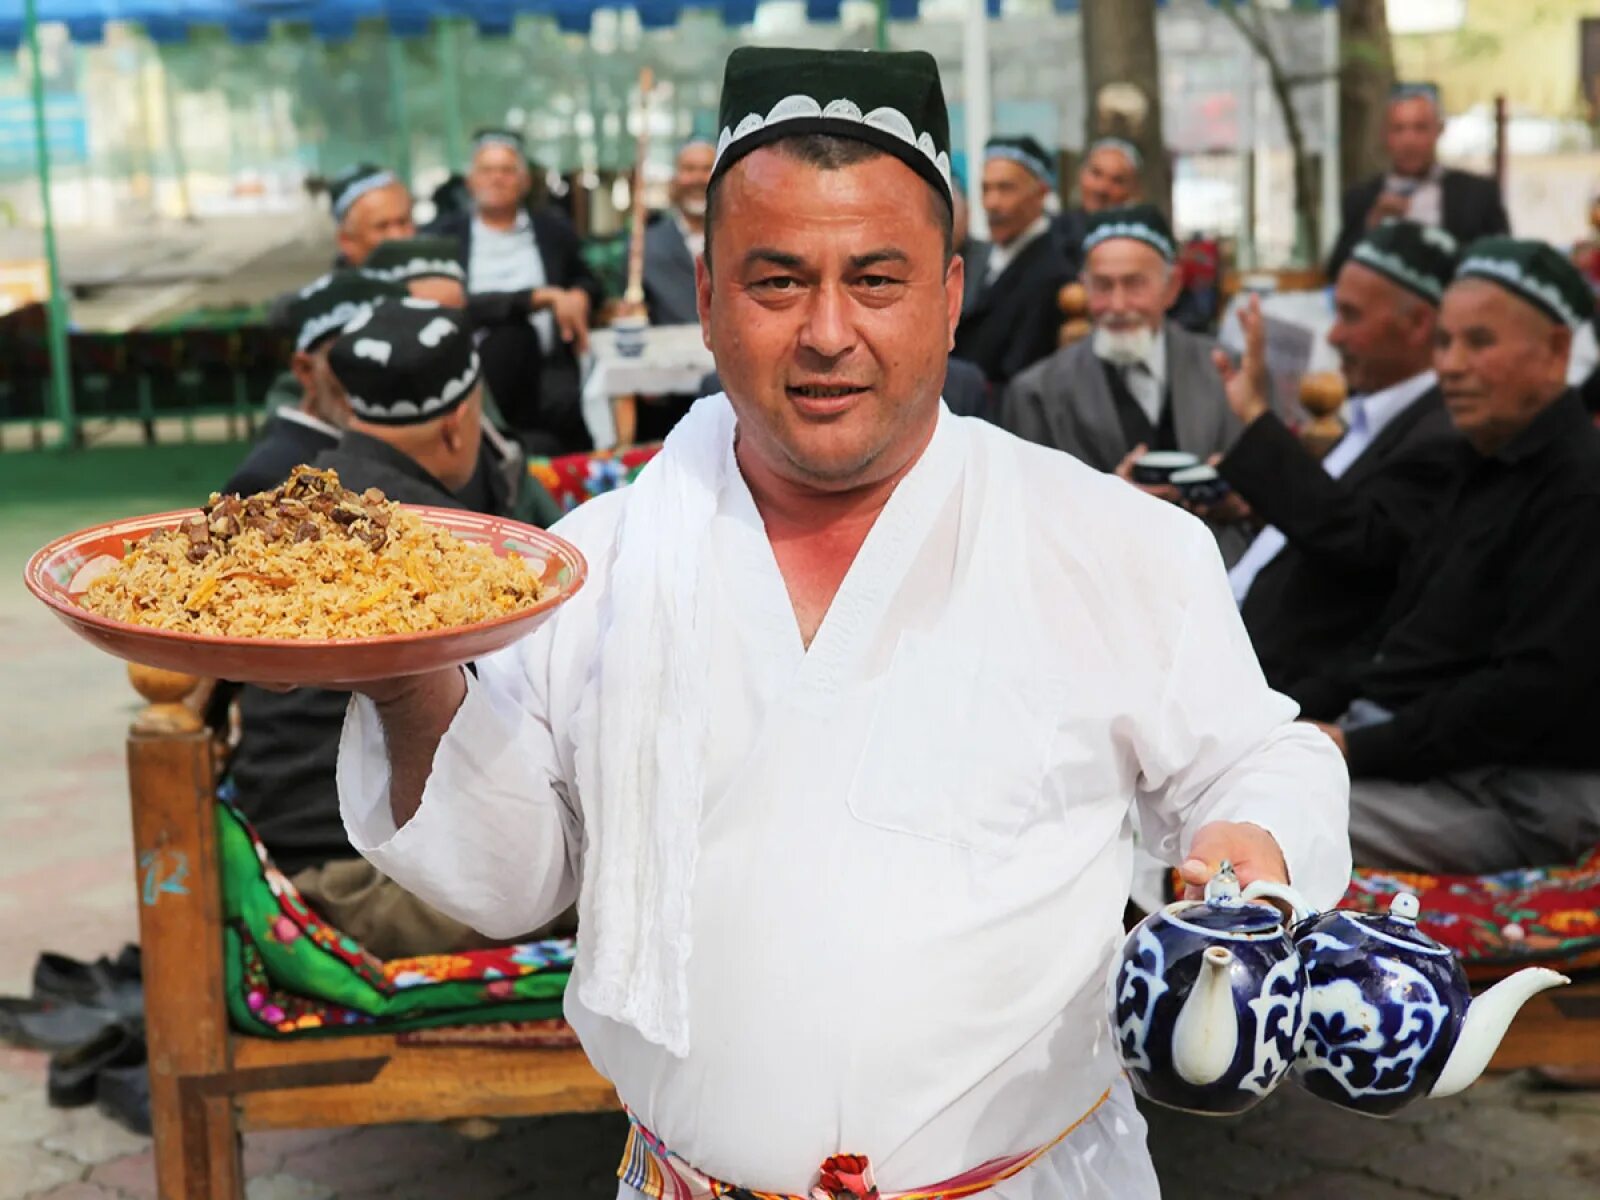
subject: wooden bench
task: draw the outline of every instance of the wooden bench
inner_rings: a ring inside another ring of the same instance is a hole
[[[232,1032],[225,1010],[222,890],[215,825],[217,741],[200,717],[194,695],[198,680],[134,667],[129,674],[148,705],[134,721],[127,744],[139,905],[157,1183],[161,1200],[241,1200],[244,1194],[240,1136],[243,1131],[606,1111],[618,1106],[612,1087],[593,1071],[581,1049],[512,1049],[469,1046],[401,1045],[393,1034],[276,1041]]]

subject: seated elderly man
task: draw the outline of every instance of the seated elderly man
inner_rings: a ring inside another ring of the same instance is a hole
[[[1473,873],[1572,860],[1600,840],[1600,572],[1600,436],[1565,380],[1573,330],[1592,312],[1592,295],[1571,262],[1541,242],[1491,237],[1470,247],[1441,306],[1434,362],[1447,411],[1462,436],[1460,479],[1424,541],[1412,552],[1374,652],[1292,687],[1307,716],[1319,719],[1347,757],[1351,775],[1351,840],[1358,863],[1379,867]]]
[[[532,636],[474,666],[363,685],[348,715],[339,766],[341,805],[352,840],[382,870],[488,933],[515,933],[578,898],[583,927],[565,1009],[589,1056],[626,1103],[632,1128],[617,1196],[991,1195],[1009,1200],[1154,1200],[1159,1191],[1138,1114],[1105,1028],[1105,984],[1127,896],[1134,826],[1196,885],[1228,858],[1250,878],[1286,878],[1326,905],[1347,885],[1343,768],[1333,747],[1262,682],[1210,538],[1190,515],[939,403],[964,280],[952,243],[948,116],[930,55],[743,47],[728,57],[698,306],[726,393],[699,400],[634,484],[580,507],[560,527],[591,563],[589,583]]]
[[[1054,174],[1044,150],[1032,137],[994,138],[987,144],[983,169],[983,201],[991,239],[981,260],[966,268],[982,274],[977,289],[965,302],[954,346],[954,356],[975,364],[992,384],[1002,384],[1050,353],[1058,343],[1060,317],[1056,302],[1059,289],[1070,277],[1069,269],[1050,235],[1050,221],[1044,206],[1054,186]]]
[[[1165,316],[1182,284],[1176,269],[1176,246],[1165,218],[1151,205],[1103,210],[1091,218],[1084,240],[1086,288],[1094,335],[1058,350],[1013,381],[1001,396],[999,424],[1026,440],[1065,451],[1093,467],[1130,478],[1132,462],[1148,450],[1185,451],[1203,460],[1228,449],[1240,433],[1213,363],[1214,343],[1179,327]],[[1228,564],[1241,555],[1249,540],[1237,515],[1221,507],[1206,519]],[[1176,490],[1163,486],[1146,489],[1175,502]]]
[[[346,695],[307,688],[283,695],[247,685],[238,692],[241,740],[231,760],[226,791],[253,823],[275,861],[319,913],[382,958],[447,952],[488,944],[480,935],[431,908],[377,872],[350,847],[338,812],[335,766]],[[395,501],[464,508],[456,493],[470,480],[479,455],[479,367],[469,328],[461,315],[420,300],[402,299],[385,302],[353,321],[323,353],[327,371],[347,398],[351,416],[339,442],[316,457],[313,466],[336,469],[344,485],[358,491],[377,486]]]
[[[466,273],[470,316],[480,331],[485,380],[507,420],[531,453],[560,454],[590,449],[593,442],[582,417],[578,355],[586,348],[591,315],[603,299],[602,286],[583,258],[580,238],[565,218],[551,211],[529,212],[528,201],[533,182],[521,136],[511,130],[485,129],[475,135],[468,183],[473,199],[472,211],[450,213],[436,221],[429,230],[454,242],[458,261]]]
[[[1083,269],[1083,241],[1088,231],[1090,219],[1096,214],[1110,209],[1130,206],[1138,201],[1143,157],[1131,142],[1119,137],[1103,137],[1092,142],[1083,156],[1077,179],[1077,204],[1062,211],[1052,222],[1051,233],[1072,274],[1076,277]]]
[[[336,226],[337,259],[335,265],[339,267],[359,267],[365,265],[373,250],[387,240],[412,237],[416,231],[413,216],[413,198],[407,185],[388,169],[365,163],[349,168],[330,182],[330,199]]]
[[[1257,305],[1242,311],[1248,350],[1238,372],[1219,353],[1218,364],[1228,378],[1228,402],[1245,431],[1217,465],[1220,473],[1266,526],[1230,573],[1230,583],[1268,682],[1281,690],[1342,660],[1356,646],[1370,642],[1378,618],[1393,594],[1401,566],[1418,536],[1448,497],[1461,463],[1461,440],[1446,411],[1433,364],[1438,308],[1458,262],[1456,244],[1447,233],[1405,220],[1379,226],[1358,243],[1339,275],[1334,295],[1335,321],[1329,333],[1351,391],[1348,433],[1319,463],[1269,408],[1263,325]]]
[[[289,366],[298,394],[294,401],[282,404],[271,412],[253,448],[221,489],[225,493],[249,494],[269,489],[283,482],[295,466],[308,463],[319,453],[336,445],[349,419],[349,406],[341,387],[327,365],[328,349],[347,323],[370,312],[375,303],[405,295],[402,289],[359,270],[339,270],[329,273],[294,295],[285,309],[287,324],[294,330],[295,348]]]

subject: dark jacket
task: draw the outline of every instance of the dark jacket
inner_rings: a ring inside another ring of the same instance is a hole
[[[677,222],[669,211],[653,213],[647,224],[644,243],[643,284],[648,315],[652,325],[690,324],[698,322],[695,260]]]
[[[1497,182],[1493,179],[1446,167],[1441,178],[1441,226],[1463,246],[1479,238],[1509,232],[1510,227]],[[1385,187],[1385,176],[1380,175],[1348,189],[1343,196],[1341,231],[1329,259],[1327,271],[1329,281],[1333,280],[1366,230],[1368,214]]]
[[[528,320],[533,311],[531,290],[505,293],[472,293],[468,299],[468,314],[481,333],[480,347],[485,381],[506,419],[532,454],[559,454],[590,449],[593,443],[582,418],[579,365],[573,350],[557,338],[548,356]],[[582,256],[581,241],[572,226],[560,215],[540,210],[529,216],[549,287],[581,289],[590,295],[591,313],[597,313],[604,296],[601,284]],[[456,239],[463,270],[470,270],[473,213],[457,212],[445,215],[428,228],[430,233]]]
[[[1096,355],[1089,337],[1057,350],[1013,380],[999,397],[997,424],[1025,440],[1067,452],[1093,468],[1113,472],[1136,444],[1123,422],[1110,374]],[[1167,392],[1163,424],[1171,433],[1171,444],[1163,448],[1181,450],[1206,460],[1229,449],[1239,435],[1239,424],[1229,408],[1221,379],[1210,359],[1215,343],[1169,322],[1165,325]],[[1234,563],[1247,547],[1247,534],[1240,523],[1211,524],[1225,562]]]
[[[992,283],[982,288],[958,326],[952,355],[976,364],[991,383],[1003,383],[1051,353],[1059,344],[1060,318],[1057,295],[1069,277],[1067,267],[1048,232],[1030,242]]]
[[[1351,776],[1419,780],[1472,768],[1504,765],[1595,770],[1600,764],[1600,624],[1600,564],[1593,551],[1600,542],[1600,436],[1574,393],[1568,392],[1541,412],[1514,441],[1487,457],[1460,443],[1460,474],[1439,516],[1406,559],[1398,589],[1382,620],[1384,633],[1375,650],[1296,685],[1290,692],[1310,718],[1334,720],[1358,697],[1393,713],[1392,720],[1352,730],[1346,736]]]
[[[229,768],[234,800],[255,827],[279,868],[289,875],[337,859],[354,858],[339,813],[335,773],[340,735],[349,694],[303,688],[283,695],[246,685],[238,690],[241,736]],[[360,433],[346,431],[336,446],[326,449],[312,465],[336,469],[343,485],[357,491],[377,486],[392,500],[458,509],[465,507],[452,493],[411,459],[384,443]]]
[[[1266,415],[1253,422],[1219,463],[1219,472],[1250,505],[1263,524],[1278,527],[1288,542],[1255,577],[1242,605],[1243,618],[1269,683],[1280,691],[1377,639],[1379,618],[1393,594],[1403,561],[1449,494],[1460,463],[1461,440],[1451,424],[1439,391],[1434,387],[1393,419],[1337,480],[1329,476],[1276,416]]]
[[[318,455],[338,444],[338,434],[303,423],[280,410],[268,418],[257,441],[221,489],[224,494],[231,493],[246,496],[274,488],[286,480],[294,467],[311,463]]]

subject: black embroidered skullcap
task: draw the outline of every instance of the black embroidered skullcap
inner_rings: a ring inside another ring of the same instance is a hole
[[[485,127],[475,131],[472,136],[472,149],[474,153],[490,145],[504,146],[513,150],[522,158],[526,158],[525,140],[519,132],[508,128],[498,127]]]
[[[455,239],[433,236],[418,236],[410,238],[386,240],[373,249],[362,268],[366,273],[386,282],[404,285],[414,280],[443,277],[465,283],[466,274],[458,258],[459,244]]]
[[[1350,259],[1378,273],[1437,307],[1459,264],[1459,244],[1447,231],[1408,220],[1390,219],[1365,234],[1353,248]]]
[[[406,293],[403,288],[372,276],[358,269],[340,269],[326,274],[293,295],[286,308],[286,325],[293,332],[297,351],[311,351],[338,334],[351,322],[370,313],[373,307],[384,300],[403,297]]]
[[[1101,149],[1112,149],[1124,155],[1136,171],[1141,170],[1143,166],[1143,156],[1137,147],[1130,141],[1124,138],[1108,136],[1095,139],[1088,147],[1085,157]]]
[[[1480,239],[1469,246],[1455,274],[1455,281],[1478,277],[1496,284],[1539,309],[1553,320],[1574,328],[1589,320],[1594,311],[1595,297],[1581,273],[1568,257],[1542,241],[1496,236]]]
[[[1113,239],[1128,239],[1141,242],[1156,250],[1168,263],[1176,263],[1177,253],[1175,240],[1169,224],[1159,209],[1151,204],[1138,204],[1102,210],[1089,216],[1082,244],[1082,253],[1086,255],[1100,244]]]
[[[377,305],[368,316],[349,325],[329,352],[329,367],[346,390],[351,407],[358,419],[374,424],[413,425],[439,418],[466,401],[480,379],[480,364],[472,333],[463,314],[427,301],[406,298]]]
[[[365,196],[378,189],[400,182],[399,177],[389,170],[366,162],[347,169],[336,176],[329,183],[330,199],[334,216],[337,221],[342,221],[356,203]]]
[[[1052,188],[1056,187],[1056,176],[1048,154],[1036,139],[1025,135],[1016,137],[996,136],[989,139],[985,147],[985,160],[998,158],[1016,162]]]
[[[763,146],[792,135],[823,134],[865,142],[899,159],[925,179],[947,202],[951,202],[948,116],[936,61],[924,51],[899,52],[743,47],[734,50],[727,60],[719,113],[720,129],[712,175],[713,184],[742,157]]]

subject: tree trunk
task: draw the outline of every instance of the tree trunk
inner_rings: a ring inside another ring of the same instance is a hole
[[[1396,74],[1386,15],[1386,0],[1341,0],[1339,7],[1341,49],[1340,108],[1341,151],[1340,160],[1342,186],[1351,187],[1385,169],[1382,135],[1389,94]]]
[[[1163,134],[1159,58],[1156,36],[1156,8],[1153,0],[1081,0],[1082,39],[1087,90],[1086,144],[1106,135],[1124,138],[1137,146],[1143,159],[1141,178],[1143,197],[1171,217],[1172,169]]]

